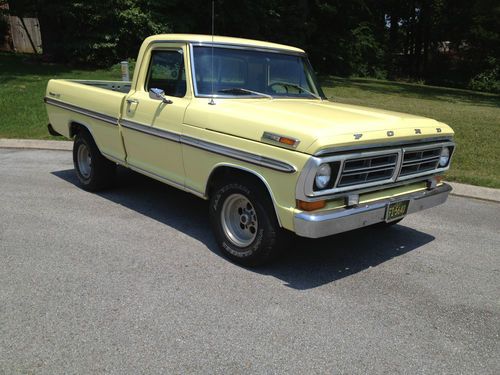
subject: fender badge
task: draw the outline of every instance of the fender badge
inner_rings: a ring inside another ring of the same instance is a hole
[[[421,129],[413,129],[415,130],[415,134],[422,134],[421,131]]]
[[[364,134],[356,133],[358,134],[354,134],[354,138],[357,140],[359,140],[363,135]]]
[[[387,131],[387,136],[390,137],[394,136],[394,131]]]
[[[440,128],[436,128],[437,133],[441,133],[442,131],[442,129]]]

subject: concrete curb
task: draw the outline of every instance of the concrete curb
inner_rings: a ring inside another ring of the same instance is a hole
[[[470,185],[460,183],[452,182],[446,182],[453,187],[452,195],[478,199],[482,200],[495,202],[500,203],[500,189],[489,188]]]
[[[73,143],[72,141],[36,140],[29,139],[0,139],[0,148],[29,149],[56,150],[71,151]],[[472,198],[500,203],[500,189],[487,188],[453,182],[447,182],[452,186],[453,190],[451,194],[457,196]]]
[[[54,150],[58,150],[71,151],[72,149],[73,142],[69,141],[40,140],[25,139],[0,139],[0,148],[30,149]]]

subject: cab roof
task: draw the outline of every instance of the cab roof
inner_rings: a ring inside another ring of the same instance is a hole
[[[288,51],[296,53],[306,53],[302,49],[291,46],[280,44],[249,39],[219,36],[214,36],[213,39],[214,44],[224,44],[245,46],[262,48]],[[168,41],[175,41],[191,43],[212,43],[212,35],[186,34],[159,34],[148,37],[145,41],[149,44],[153,42]]]

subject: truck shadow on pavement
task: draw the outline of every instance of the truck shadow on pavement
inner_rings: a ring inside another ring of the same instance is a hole
[[[285,254],[271,264],[248,271],[275,277],[283,281],[286,286],[299,290],[306,290],[330,283],[379,265],[387,261],[419,248],[434,240],[433,236],[402,225],[397,225],[391,228],[380,229],[366,228],[350,232],[315,240],[293,236]],[[208,206],[207,202],[181,191],[123,168],[119,168],[116,187],[99,193],[97,195],[178,230],[198,240],[214,253],[222,257],[208,224]],[[52,174],[72,184],[77,185],[74,169],[51,172]]]

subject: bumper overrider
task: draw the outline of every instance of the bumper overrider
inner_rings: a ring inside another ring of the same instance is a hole
[[[408,200],[409,202],[407,214],[418,212],[441,204],[445,202],[452,188],[448,184],[443,184],[433,189],[420,191],[387,199],[381,200],[346,208],[317,212],[305,212],[297,213],[294,218],[295,230],[296,234],[305,237],[316,238],[327,236],[360,228],[385,221],[387,208],[389,204],[394,202]]]

